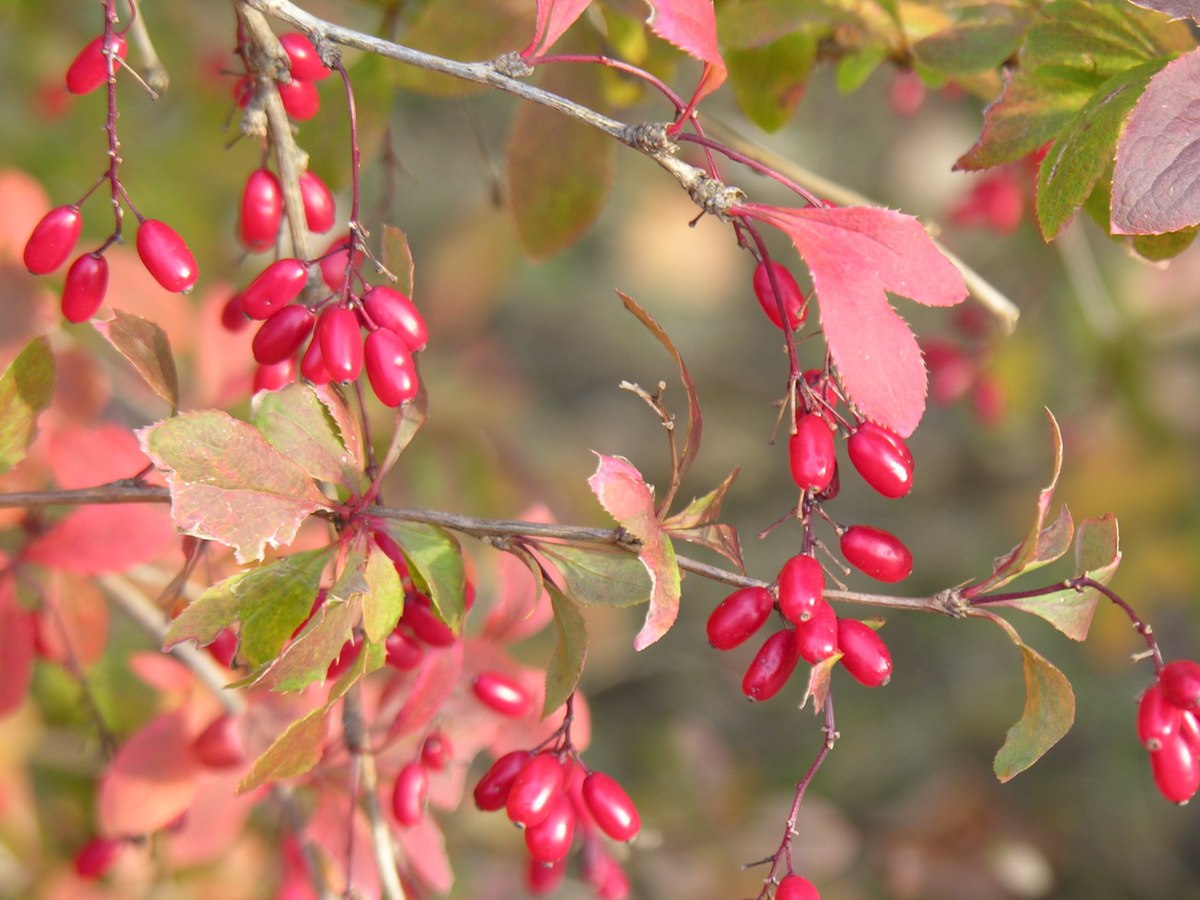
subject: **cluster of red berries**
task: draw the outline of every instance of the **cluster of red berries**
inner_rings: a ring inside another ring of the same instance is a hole
[[[397,823],[404,827],[413,827],[424,817],[431,774],[444,771],[453,759],[452,746],[445,733],[435,729],[425,736],[416,757],[400,769],[395,781],[392,794],[392,811]]]
[[[1163,666],[1154,681],[1141,697],[1137,717],[1137,727],[1140,740],[1149,752],[1153,777],[1158,789],[1169,801],[1179,804],[1187,803],[1200,788],[1200,663],[1189,660],[1177,660]]]
[[[566,874],[566,859],[578,833],[581,837],[580,863],[582,876],[601,899],[616,900],[629,896],[630,885],[624,871],[598,837],[598,832],[617,842],[630,842],[640,830],[640,817],[632,800],[616,780],[602,772],[588,770],[574,751],[563,745],[534,751],[518,750],[501,756],[481,778],[472,792],[477,807],[484,811],[505,810],[509,820],[522,829],[529,854],[528,884],[532,894],[547,894],[556,889]]]
[[[261,252],[273,248],[278,241],[283,215],[283,191],[278,177],[268,169],[262,168],[252,172],[247,179],[241,198],[239,225],[239,240],[251,252]],[[332,193],[326,184],[315,174],[307,170],[299,177],[299,187],[307,226],[313,233],[327,233],[335,223],[336,208]]]
[[[288,59],[290,78],[286,80],[276,80],[275,84],[284,108],[289,117],[298,121],[306,121],[314,117],[320,109],[320,98],[316,83],[328,77],[332,72],[322,61],[311,41],[303,34],[293,32],[280,35],[279,41]],[[233,93],[235,101],[242,108],[248,107],[256,95],[257,83],[255,77],[247,73],[239,78],[234,87]]]

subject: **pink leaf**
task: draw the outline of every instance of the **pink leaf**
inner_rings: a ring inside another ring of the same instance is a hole
[[[717,42],[715,9],[712,0],[648,0],[652,11],[647,23],[656,35],[706,64],[694,95],[689,104],[689,110],[702,99],[717,89],[726,79],[727,67],[721,55]]]
[[[446,851],[444,836],[440,828],[432,816],[424,815],[416,825],[393,830],[406,861],[412,870],[431,891],[438,894],[446,894],[453,884],[454,878]]]
[[[2,577],[0,581],[0,670],[5,674],[0,680],[0,716],[8,715],[18,709],[24,701],[32,673],[35,650],[35,618],[33,613],[21,607],[16,598],[13,577]]]
[[[535,35],[528,47],[520,54],[524,58],[545,55],[551,47],[580,16],[589,4],[591,0],[537,0],[537,19]]]
[[[658,640],[672,627],[677,616],[680,596],[680,578],[672,543],[657,519],[651,490],[635,467],[624,458],[599,455],[598,469],[587,481],[602,505],[627,532],[642,542],[637,556],[650,575],[652,586],[649,608],[645,622],[634,643],[636,649],[641,650]]]
[[[149,464],[149,460],[141,450],[137,438],[130,430],[110,422],[90,428],[69,425],[54,430],[47,435],[46,452],[52,472],[59,487],[66,489],[90,487],[135,476]]]
[[[89,579],[77,578],[62,572],[56,572],[44,582],[43,606],[38,624],[39,649],[43,658],[63,664],[73,663],[86,668],[100,660],[107,645],[109,621],[108,606],[98,587]]]
[[[410,733],[426,728],[436,716],[449,695],[457,689],[463,663],[463,643],[459,641],[444,650],[432,650],[426,654],[410,687],[408,696],[390,728],[388,738]]]
[[[147,562],[163,554],[174,543],[175,533],[165,509],[129,504],[84,507],[73,511],[30,544],[26,554],[26,560],[52,568],[84,575],[121,571],[139,563]]]
[[[167,844],[167,853],[172,865],[177,868],[194,867],[218,861],[232,850],[254,808],[265,799],[261,793],[251,792],[237,795],[238,772],[213,775],[210,771],[203,776],[198,786],[196,795],[179,830],[171,832]]]
[[[785,209],[749,203],[734,211],[763,220],[787,233],[811,271],[826,342],[848,394],[863,414],[905,437],[913,433],[924,411],[927,383],[925,366],[913,332],[889,304],[885,291],[890,291],[929,306],[951,306],[964,300],[967,291],[958,270],[936,247],[916,218],[876,207]]]

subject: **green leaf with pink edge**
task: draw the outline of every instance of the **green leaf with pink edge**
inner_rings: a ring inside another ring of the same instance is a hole
[[[588,647],[588,635],[586,623],[575,600],[548,582],[545,587],[549,594],[553,608],[556,638],[553,652],[546,671],[545,697],[542,712],[543,719],[563,705],[574,691],[582,674]]]
[[[404,602],[404,592],[400,577],[394,564],[385,553],[372,543],[369,552],[364,574],[366,589],[362,597],[363,609],[363,627],[367,640],[373,643],[382,643],[395,628],[403,612]]]
[[[257,393],[252,402],[251,423],[268,443],[308,475],[317,480],[342,484],[356,493],[361,489],[363,478],[362,469],[341,433],[341,428],[334,416],[332,394],[328,392],[322,398],[310,384],[292,383],[278,390]]]
[[[185,413],[137,431],[144,452],[164,474],[171,493],[173,519],[180,532],[231,546],[239,563],[263,558],[266,545],[279,546],[290,544],[303,520],[318,509],[328,508],[328,500],[320,492],[311,478],[287,456],[271,446],[255,428],[216,409]]]
[[[907,438],[916,429],[925,409],[927,375],[920,348],[910,328],[890,305],[885,290],[926,305],[941,307],[959,304],[968,294],[960,272],[939,250],[916,218],[885,209],[863,207],[790,209],[745,203],[731,212],[770,223],[789,236],[811,273],[826,344],[850,399],[864,415]]]
[[[466,577],[461,548],[457,540],[449,531],[433,525],[389,519],[384,522],[384,530],[401,546],[413,577],[429,596],[439,616],[456,634],[461,632],[465,601]]]
[[[362,595],[356,595],[350,600],[335,597],[331,593],[299,634],[288,643],[277,658],[260,674],[254,674],[233,686],[255,686],[281,692],[299,691],[310,685],[324,680],[331,663],[337,659],[344,645],[351,638],[353,626],[361,619]]]
[[[37,418],[50,404],[53,398],[55,379],[55,362],[47,338],[39,337],[29,342],[9,365],[0,378],[0,473],[7,472],[23,459],[37,432]]]
[[[382,263],[399,280],[391,286],[410,297],[413,292],[415,266],[409,243],[405,232],[396,226],[385,224],[382,229]]]
[[[652,11],[647,23],[654,34],[705,64],[702,75],[689,105],[691,107],[718,88],[727,77],[727,67],[720,53],[717,38],[717,21],[713,0],[646,0]]]
[[[563,590],[577,602],[587,606],[603,606],[626,607],[650,601],[653,583],[643,562],[632,553],[614,548],[538,542],[535,548],[562,577]]]
[[[656,517],[652,490],[644,481],[636,468],[624,458],[597,454],[599,461],[597,470],[587,481],[601,504],[626,531],[641,542],[637,555],[649,574],[651,581],[650,607],[644,624],[634,641],[635,649],[641,650],[657,641],[673,626],[678,613],[681,580],[673,546]]]
[[[177,371],[166,333],[156,323],[118,309],[111,320],[95,323],[96,329],[134,368],[154,393],[169,404],[173,413],[178,408],[179,392]]]

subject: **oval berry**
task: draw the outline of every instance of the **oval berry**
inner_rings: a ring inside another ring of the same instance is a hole
[[[772,285],[772,273],[787,316],[788,327],[793,331],[799,328],[805,321],[807,312],[806,297],[787,267],[773,261],[768,262],[764,260],[757,265],[753,275],[753,288],[759,303],[766,315],[777,328],[784,329],[784,321],[781,317],[775,291]]]
[[[293,78],[309,81],[317,81],[331,76],[331,71],[321,60],[315,47],[306,35],[296,32],[290,32],[279,36],[279,41],[288,57],[290,72]]]
[[[899,582],[911,573],[913,563],[911,553],[901,541],[889,532],[869,526],[855,525],[845,530],[840,540],[841,550],[847,561],[856,568],[875,579],[886,582]]]
[[[324,233],[330,230],[335,223],[336,205],[331,191],[319,177],[310,171],[306,171],[299,177],[299,187],[308,228],[315,233]]]
[[[145,219],[139,225],[136,240],[138,254],[147,270],[164,289],[173,292],[187,292],[197,281],[198,271],[195,259],[184,240],[169,226],[159,220]]]
[[[452,759],[452,747],[449,739],[443,732],[435,730],[426,736],[422,743],[420,751],[420,760],[422,765],[433,771],[444,771]]]
[[[338,657],[333,660],[327,668],[326,675],[326,680],[331,681],[338,678],[349,669],[357,660],[362,650],[364,643],[360,636],[345,642],[339,652]]]
[[[1137,717],[1137,728],[1139,739],[1148,750],[1155,751],[1160,749],[1163,741],[1181,730],[1184,711],[1170,702],[1161,684],[1155,681],[1146,691],[1139,702]]]
[[[74,860],[74,869],[80,877],[91,880],[99,878],[111,868],[125,845],[124,840],[96,837],[88,841],[76,854]]]
[[[364,364],[372,390],[382,403],[390,407],[397,407],[415,397],[420,389],[416,369],[409,351],[401,338],[386,328],[379,328],[368,335],[364,343]]]
[[[375,286],[369,290],[363,298],[363,307],[373,322],[380,327],[385,328],[400,336],[410,351],[415,353],[423,349],[427,345],[428,333],[425,321],[409,297],[397,290],[386,286]]]
[[[781,879],[775,894],[775,900],[820,900],[820,895],[816,888],[808,879],[795,874],[791,874]]]
[[[480,672],[472,682],[472,691],[480,701],[499,714],[511,718],[521,718],[531,711],[532,702],[530,697],[517,681],[507,676],[494,672]]]
[[[242,309],[250,318],[262,320],[268,318],[275,312],[291,303],[301,292],[308,282],[309,272],[307,265],[296,258],[283,258],[269,265],[249,284],[242,294]]]
[[[318,91],[314,83],[310,81],[293,78],[289,83],[277,83],[279,95],[286,113],[292,118],[298,121],[306,121],[312,118],[319,112],[320,104],[320,99]]]
[[[301,358],[300,367],[300,374],[314,385],[324,385],[329,383],[333,378],[325,363],[321,348],[320,341],[314,338],[309,343]]]
[[[789,461],[792,478],[801,490],[822,491],[832,482],[836,468],[836,458],[833,434],[824,418],[814,412],[797,416],[796,432],[789,437]]]
[[[258,169],[250,174],[243,189],[240,211],[239,234],[242,244],[252,251],[262,251],[270,248],[276,243],[282,219],[283,206],[282,188],[276,175],[267,169]]]
[[[1159,674],[1159,682],[1171,703],[1183,709],[1200,709],[1200,664],[1191,660],[1176,660],[1165,665]]]
[[[1177,734],[1164,739],[1159,750],[1150,753],[1152,774],[1157,787],[1164,797],[1172,803],[1181,804],[1187,803],[1200,788],[1200,760],[1181,734]]]
[[[749,587],[733,592],[714,608],[708,619],[707,632],[710,645],[719,650],[729,650],[741,644],[761,628],[768,618],[774,605],[774,597],[763,587]]]
[[[234,84],[232,91],[232,97],[239,108],[246,108],[254,97],[256,90],[256,82],[254,78],[248,75],[242,75]]]
[[[495,811],[505,807],[508,795],[516,778],[532,757],[532,754],[525,750],[516,750],[508,753],[497,759],[476,785],[473,792],[473,798],[477,808],[483,811]]]
[[[838,650],[838,617],[830,604],[823,599],[817,603],[808,619],[797,624],[795,628],[797,651],[802,658],[814,665],[834,655]]]
[[[392,811],[397,822],[402,826],[409,827],[416,825],[424,815],[428,789],[429,779],[427,770],[417,762],[410,762],[401,769],[397,776],[392,795]]]
[[[584,779],[582,786],[582,794],[588,810],[595,822],[608,836],[617,841],[626,842],[633,839],[640,829],[640,818],[635,805],[617,781],[603,772],[593,772]]]
[[[79,239],[82,228],[82,218],[79,208],[73,205],[63,205],[55,208],[46,213],[33,229],[24,247],[23,260],[25,266],[31,274],[43,275],[55,271],[65,263]]]
[[[505,805],[508,818],[516,824],[527,827],[541,822],[547,815],[554,800],[564,794],[563,788],[565,772],[562,764],[553,754],[544,752],[536,755],[528,762],[516,777],[508,794]]]
[[[909,494],[913,484],[913,460],[906,444],[894,433],[871,422],[863,422],[847,441],[848,454],[853,465],[866,482],[879,493],[888,498],[899,498]]]
[[[402,620],[420,640],[429,645],[437,647],[449,647],[457,642],[458,636],[441,618],[434,610],[430,598],[423,594],[415,593],[406,601]]]
[[[787,561],[780,571],[778,578],[778,586],[780,609],[785,617],[796,624],[810,618],[818,602],[822,599],[825,586],[825,574],[820,564],[812,555],[798,554]]]
[[[315,319],[311,311],[306,307],[297,305],[284,307],[276,312],[260,326],[252,341],[251,347],[253,356],[258,363],[268,365],[278,363],[294,355],[313,329]]]
[[[221,313],[221,324],[228,331],[235,333],[243,331],[249,324],[250,320],[246,315],[242,306],[242,297],[241,293],[234,293],[223,306]]]
[[[325,252],[319,260],[319,264],[324,282],[333,291],[337,292],[342,290],[345,284],[347,270],[350,266],[350,257],[349,248],[352,238],[350,234],[344,234],[336,238],[330,243]],[[356,251],[354,262],[355,266],[363,261],[363,255],[361,251]]]
[[[552,800],[546,815],[538,822],[525,829],[525,842],[532,858],[545,863],[553,863],[568,856],[573,841],[575,825],[575,814],[568,796],[560,791]]]
[[[321,315],[317,325],[316,339],[320,341],[320,349],[325,365],[333,380],[344,382],[354,381],[361,373],[363,362],[363,342],[358,318],[353,310],[340,306],[333,306],[326,309]]]
[[[424,658],[425,650],[421,643],[403,629],[397,628],[385,639],[386,663],[401,671],[410,671],[418,666]]]
[[[891,677],[893,665],[890,654],[884,642],[877,632],[861,621],[840,618],[838,622],[837,643],[842,654],[840,661],[851,675],[862,684],[869,687],[877,687],[887,684]]]
[[[108,283],[108,266],[106,258],[96,253],[89,253],[78,257],[68,270],[61,299],[61,309],[65,318],[72,323],[81,323],[91,318],[103,303]]]
[[[298,368],[295,358],[290,358],[272,365],[259,365],[256,369],[253,381],[253,391],[256,393],[263,390],[270,391],[278,390],[296,380]]]
[[[209,724],[195,739],[193,747],[200,762],[208,768],[230,768],[239,766],[245,762],[246,756],[237,720],[233,715],[222,715]]]
[[[564,880],[567,868],[563,860],[547,863],[531,857],[528,862],[526,883],[530,893],[536,896],[541,896],[553,893],[558,890]]]
[[[1200,757],[1200,718],[1190,710],[1184,710],[1181,714],[1180,732],[1184,741],[1191,749],[1193,753]]]
[[[780,691],[798,664],[799,656],[794,630],[785,627],[771,635],[762,646],[752,661],[744,676],[742,685],[743,693],[752,701],[768,700]]]
[[[104,35],[102,34],[91,41],[82,49],[67,69],[66,76],[66,85],[69,92],[80,95],[89,93],[107,82],[109,77],[108,62],[104,52]],[[127,55],[127,43],[124,34],[114,31],[111,42],[111,52],[121,59],[125,59]],[[118,67],[114,64],[114,73]]]

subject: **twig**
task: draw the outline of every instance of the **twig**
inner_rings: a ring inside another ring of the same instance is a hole
[[[161,96],[169,87],[170,79],[168,71],[156,51],[145,24],[138,0],[128,0],[133,14],[128,32],[137,47],[143,63],[140,75],[147,87],[156,94]]]

